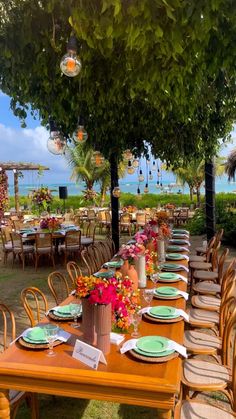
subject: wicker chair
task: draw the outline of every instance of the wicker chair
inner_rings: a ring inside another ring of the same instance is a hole
[[[63,252],[64,254],[64,262],[66,266],[68,256],[71,255],[75,258],[76,256],[79,257],[81,250],[81,232],[79,231],[67,231],[65,237],[65,243],[60,245],[59,248],[59,252]]]
[[[46,256],[50,258],[52,263],[53,267],[55,267],[54,254],[55,249],[53,245],[52,234],[50,233],[37,233],[35,236],[35,269],[36,271],[38,267],[38,263],[41,256]]]
[[[7,263],[8,255],[12,253],[13,253],[13,251],[12,242],[7,240],[7,236],[6,233],[5,228],[2,228],[1,231],[1,235],[3,250],[2,248],[4,255],[4,264],[6,264]]]
[[[13,253],[13,258],[12,265],[14,265],[14,262],[17,255],[19,259],[22,263],[23,271],[25,267],[25,265],[26,257],[29,256],[33,257],[34,255],[34,246],[25,244],[23,244],[22,236],[19,233],[13,232],[11,234],[12,245]]]
[[[76,283],[76,279],[80,276],[82,276],[82,272],[80,268],[77,263],[73,261],[69,261],[66,266],[67,271],[71,281],[71,286],[68,287],[71,289],[71,290],[75,288]]]
[[[48,277],[48,285],[57,305],[61,304],[69,295],[70,291],[69,290],[69,286],[67,281],[63,274],[57,271],[50,273]]]

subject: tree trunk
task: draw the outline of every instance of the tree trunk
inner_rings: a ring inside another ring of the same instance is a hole
[[[216,220],[215,213],[215,170],[213,160],[206,162],[205,163],[205,200],[206,210],[205,208],[206,214],[206,221],[207,239],[208,241],[214,236],[215,232],[215,224]]]
[[[197,206],[200,207],[201,205],[201,201],[200,190],[200,186],[197,186],[196,190],[197,194]]]
[[[19,211],[19,186],[18,177],[18,173],[16,170],[14,173],[14,186],[15,202],[15,209],[18,214]]]
[[[193,187],[189,186],[190,192],[190,200],[193,201]]]
[[[105,201],[106,195],[106,189],[108,188],[104,187],[106,188],[101,188],[101,199],[100,203],[101,207],[102,207]]]
[[[116,253],[119,249],[119,198],[114,197],[112,193],[114,187],[118,186],[118,164],[117,160],[116,155],[115,153],[112,153],[110,157],[110,164],[111,186],[110,194],[111,198],[111,207],[112,217],[111,221],[112,237],[113,241],[114,241]]]

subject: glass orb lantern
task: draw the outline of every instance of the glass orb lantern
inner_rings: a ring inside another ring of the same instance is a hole
[[[118,187],[120,186],[116,186],[116,188],[115,186],[112,192],[113,197],[118,198],[120,198],[121,192],[120,188]]]
[[[137,199],[141,199],[142,195],[141,197],[141,192],[139,186],[137,189]]]
[[[92,156],[91,158],[91,162],[97,167],[99,167],[103,165],[105,160],[102,154],[98,151],[94,151]]]
[[[125,160],[132,160],[133,156],[131,151],[132,150],[128,149],[123,152],[123,156]]]
[[[156,171],[156,162],[154,161],[153,160],[152,171]]]
[[[138,159],[134,159],[132,163],[132,164],[134,168],[138,168],[139,166],[139,160]]]
[[[142,170],[140,170],[139,173],[139,177],[138,178],[139,182],[143,182],[144,180],[144,176]]]
[[[149,180],[153,180],[153,175],[151,171],[149,171]]]
[[[88,138],[88,134],[84,127],[84,122],[82,117],[79,117],[77,127],[73,135],[73,138],[75,142],[81,144],[85,142]]]
[[[161,174],[159,169],[158,168],[157,175],[159,177],[161,177]]]
[[[156,184],[156,188],[159,189],[160,188],[160,184],[159,179]]]
[[[127,170],[128,174],[133,174],[135,171],[134,166],[133,168],[132,163],[130,159],[128,162]]]
[[[55,155],[60,155],[64,154],[65,151],[67,146],[67,140],[59,130],[56,125],[55,121],[51,119],[49,120],[50,132],[50,137],[48,138],[47,145],[48,151]]]
[[[82,67],[82,64],[80,59],[77,55],[77,41],[74,35],[69,40],[67,46],[67,52],[62,58],[60,64],[60,68],[63,74],[64,74],[69,77],[73,77],[77,76],[80,72]]]
[[[144,192],[145,194],[149,192],[148,183],[146,183],[144,188]]]

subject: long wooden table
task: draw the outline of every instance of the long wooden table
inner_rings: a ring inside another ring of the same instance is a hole
[[[107,401],[158,408],[158,418],[171,418],[171,413],[175,404],[175,396],[179,393],[181,377],[181,358],[179,357],[167,362],[156,364],[143,362],[133,358],[128,353],[121,355],[118,346],[112,344],[110,354],[106,356],[107,365],[100,364],[96,372],[73,358],[72,354],[76,339],[82,337],[82,332],[78,329],[73,329],[68,323],[60,322],[60,327],[71,333],[69,341],[54,348],[57,354],[54,358],[47,357],[44,350],[33,350],[22,348],[18,342],[11,345],[0,357],[0,418],[10,419],[10,410],[7,389],[11,389],[71,397],[102,400]],[[183,343],[184,321],[170,324],[153,323],[143,319],[140,326],[141,335],[158,335],[167,337],[181,344]],[[180,299],[167,301],[154,299],[152,305],[170,305],[174,307],[185,309],[186,301],[181,297]],[[187,287],[185,282],[180,281],[172,284],[185,292]],[[65,301],[65,305],[74,298],[70,297]],[[187,267],[187,260],[179,262]],[[184,270],[179,272],[183,275],[187,275]],[[166,284],[160,283],[156,286],[162,286]],[[130,338],[129,333],[125,339]],[[149,284],[150,288],[154,284]]]

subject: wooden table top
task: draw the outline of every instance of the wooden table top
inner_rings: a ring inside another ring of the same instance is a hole
[[[108,365],[99,364],[97,372],[71,357],[76,339],[82,337],[82,332],[78,329],[73,329],[67,322],[60,322],[60,327],[72,334],[67,343],[63,343],[55,348],[57,356],[50,358],[46,356],[45,350],[33,350],[24,348],[17,342],[11,345],[0,357],[0,388],[22,390],[52,394],[103,400],[161,408],[166,411],[174,407],[174,395],[179,392],[181,375],[181,357],[162,363],[147,363],[133,358],[127,353],[121,355],[118,346],[111,344],[111,352],[106,357]],[[183,343],[184,321],[168,324],[153,323],[143,318],[140,327],[141,336],[158,335],[167,337],[181,344]],[[176,300],[161,300],[153,299],[152,305],[168,305],[178,308],[185,309],[186,304],[185,299],[181,298]],[[187,285],[183,280],[169,285],[175,286],[186,292]],[[74,299],[70,296],[65,302],[65,304]],[[185,270],[178,272],[186,277]],[[158,283],[157,287],[167,285],[163,283]],[[130,334],[126,334],[126,340],[130,339]],[[183,260],[181,264],[187,265],[187,261]],[[149,281],[148,288],[154,285]],[[46,318],[43,322],[49,322]],[[167,415],[162,417],[171,417]]]

